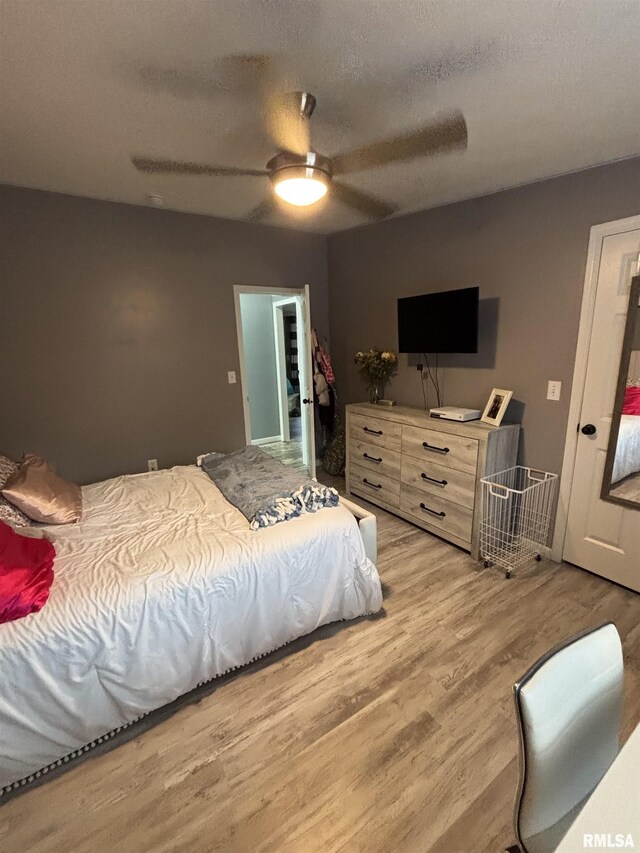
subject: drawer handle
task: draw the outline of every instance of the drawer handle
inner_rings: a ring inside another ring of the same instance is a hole
[[[446,486],[448,483],[448,481],[443,479],[444,480],[439,480],[428,476],[424,473],[421,473],[421,478],[439,485]]]
[[[375,484],[364,478],[362,482],[374,488],[378,489],[382,488],[381,484]]]
[[[424,449],[445,454],[451,451],[448,447],[440,447],[431,445],[425,441],[422,443]]]
[[[379,431],[371,429],[367,427],[363,427],[363,431],[364,431],[370,434],[377,435],[379,436],[383,434],[383,431],[379,430]]]
[[[446,516],[446,513],[443,511],[438,512],[430,508],[421,502],[419,505],[422,510],[430,513],[436,516],[443,518]]]
[[[370,456],[368,453],[364,452],[363,455],[364,458],[374,462],[376,463],[380,463],[383,461],[382,458],[378,458]]]

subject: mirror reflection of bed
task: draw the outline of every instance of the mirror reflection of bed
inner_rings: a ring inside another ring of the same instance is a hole
[[[616,457],[611,481],[610,496],[620,498],[640,504],[640,410],[635,414],[625,414],[623,409],[616,446]],[[633,380],[634,384],[627,387],[636,389],[635,397],[640,399],[640,371],[637,379]],[[640,351],[636,355],[640,364]]]
[[[621,360],[615,409],[612,424],[611,441],[605,471],[605,488],[602,496],[637,505],[640,510],[640,305],[640,278],[635,278],[630,299],[630,306]]]

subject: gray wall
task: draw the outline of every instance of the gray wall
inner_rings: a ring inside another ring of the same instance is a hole
[[[212,449],[231,450],[245,443],[240,383],[227,385],[227,370],[239,370],[233,291],[233,284],[298,287],[311,284],[313,322],[324,332],[329,328],[325,237],[301,232],[8,187],[0,187],[0,451],[15,456],[32,449],[55,461],[61,474],[84,483],[120,473],[146,470],[146,459],[157,456],[161,467],[194,461],[195,454]]]
[[[32,449],[55,461],[62,474],[84,483],[122,472],[146,470],[146,459],[157,456],[161,466],[191,462],[196,453],[215,448],[228,451],[244,443],[241,385],[227,385],[226,371],[239,369],[232,284],[297,287],[311,284],[313,322],[322,333],[330,327],[326,237],[294,231],[0,186],[0,451],[15,456]],[[366,398],[352,359],[354,351],[373,345],[397,347],[396,297],[477,284],[481,286],[481,349],[477,355],[446,357],[445,403],[483,407],[492,386],[512,388],[516,394],[507,418],[523,420],[522,460],[559,472],[565,432],[590,225],[639,213],[640,158],[333,235],[328,239],[332,351],[342,403]],[[417,372],[402,355],[399,370],[386,394],[411,405],[423,405]],[[547,379],[563,380],[560,403],[545,400]]]
[[[277,380],[275,340],[273,318],[273,296],[249,293],[240,295],[245,365],[250,403],[251,440],[280,435],[279,401]]]
[[[514,399],[506,419],[523,421],[521,460],[559,473],[563,453],[590,226],[640,213],[640,159],[635,159],[355,229],[329,237],[329,267],[332,350],[342,403],[366,399],[366,390],[353,363],[354,351],[371,347],[397,348],[396,303],[397,297],[475,285],[481,288],[481,341],[478,355],[442,356],[445,372],[445,404],[483,408],[493,386],[514,390]],[[418,374],[406,355],[401,355],[398,374],[387,387],[386,395],[406,404],[423,406]],[[561,402],[546,401],[548,379],[563,381]]]

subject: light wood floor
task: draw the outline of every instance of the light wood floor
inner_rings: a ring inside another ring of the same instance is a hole
[[[280,461],[289,466],[308,475],[307,467],[304,465],[302,451],[302,421],[301,417],[289,417],[290,437],[290,441],[276,441],[260,445],[261,449]]]
[[[640,472],[628,476],[611,487],[610,492],[611,496],[622,498],[640,503]]]
[[[624,737],[640,718],[640,597],[570,566],[540,563],[508,581],[498,572],[483,569],[462,552],[385,513],[379,512],[379,570],[385,586],[385,610],[380,617],[325,627],[244,671],[222,679],[213,694],[120,748],[87,761],[65,775],[0,807],[0,849],[5,853],[176,853],[274,851],[305,853],[405,851],[447,853],[495,853],[511,842],[511,810],[517,775],[515,727],[510,686],[532,661],[554,644],[581,629],[613,618],[623,638],[626,670]]]

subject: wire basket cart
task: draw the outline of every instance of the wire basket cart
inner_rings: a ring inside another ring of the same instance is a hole
[[[482,513],[480,529],[480,554],[486,568],[495,565],[504,569],[506,578],[511,577],[512,571],[531,559],[541,560],[541,550],[547,543],[553,504],[558,476],[554,474],[522,466],[516,466],[481,479],[482,489]]]

